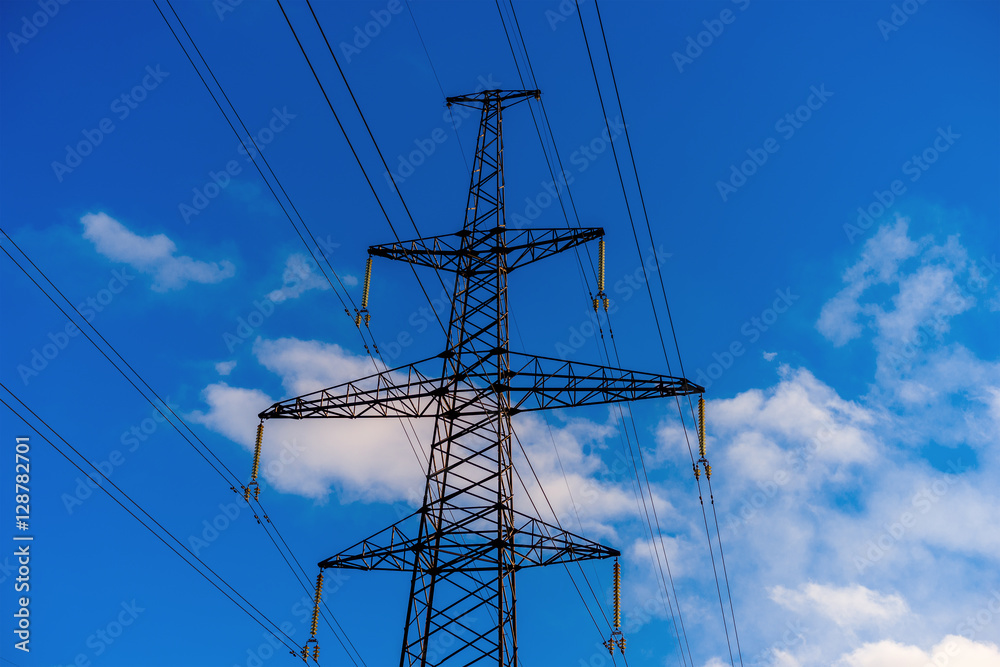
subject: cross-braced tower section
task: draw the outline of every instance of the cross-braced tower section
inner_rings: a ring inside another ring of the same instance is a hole
[[[265,419],[433,417],[434,425],[423,501],[416,513],[318,564],[323,568],[411,571],[412,578],[399,667],[490,665],[513,667],[517,664],[516,573],[523,568],[619,556],[619,551],[565,531],[515,509],[511,416],[521,412],[701,393],[703,389],[683,378],[571,362],[509,351],[508,327],[508,275],[516,269],[604,236],[601,228],[507,230],[504,217],[503,111],[516,103],[539,96],[539,91],[490,91],[450,98],[446,102],[480,109],[481,117],[464,225],[457,233],[369,247],[369,255],[408,262],[455,276],[445,350],[438,356],[274,404],[258,416]]]

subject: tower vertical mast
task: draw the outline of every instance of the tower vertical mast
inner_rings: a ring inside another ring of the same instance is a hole
[[[260,413],[261,419],[434,417],[434,426],[422,505],[414,514],[320,563],[320,568],[411,571],[412,575],[399,667],[491,665],[513,667],[518,663],[515,573],[523,568],[619,556],[619,552],[515,510],[514,502],[511,416],[520,412],[703,393],[704,389],[682,378],[566,361],[510,351],[508,327],[508,276],[513,270],[604,236],[600,228],[507,230],[504,217],[503,110],[540,92],[490,90],[446,100],[480,110],[481,116],[463,229],[457,233],[369,247],[369,254],[451,272],[455,277],[445,350],[433,358],[280,402]],[[430,363],[442,370],[438,378],[424,371]]]

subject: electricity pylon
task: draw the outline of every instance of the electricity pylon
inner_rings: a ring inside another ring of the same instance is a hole
[[[510,352],[508,330],[508,276],[513,270],[604,236],[601,228],[508,230],[505,225],[502,120],[503,109],[541,94],[537,91],[488,91],[446,99],[448,103],[482,110],[464,227],[457,233],[369,247],[369,255],[403,261],[455,274],[445,351],[435,357],[277,403],[258,415],[263,419],[434,417],[434,428],[422,505],[414,514],[318,564],[322,568],[412,571],[412,577],[400,662],[400,667],[479,664],[513,667],[518,663],[516,624],[516,573],[523,568],[619,556],[618,551],[558,528],[515,509],[511,417],[520,412],[702,393],[703,388],[682,378],[619,369]]]

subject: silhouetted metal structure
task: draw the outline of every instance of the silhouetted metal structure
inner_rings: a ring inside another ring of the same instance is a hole
[[[502,118],[504,109],[541,94],[537,91],[490,91],[450,98],[446,102],[482,110],[464,227],[457,233],[369,247],[369,254],[429,267],[455,275],[445,351],[435,357],[274,404],[259,415],[263,419],[434,417],[435,421],[422,505],[413,515],[319,563],[320,567],[413,572],[399,666],[494,664],[509,667],[517,665],[516,574],[521,568],[619,556],[618,551],[563,530],[515,509],[511,417],[519,412],[701,393],[703,389],[683,378],[599,366],[510,352],[508,330],[508,275],[515,269],[604,236],[601,228],[508,230],[505,225]]]

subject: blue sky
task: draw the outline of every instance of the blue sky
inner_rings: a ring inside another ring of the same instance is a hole
[[[580,5],[638,236],[637,249],[611,150],[597,150],[607,129],[573,3],[514,1],[533,75],[522,83],[494,2],[316,2],[317,12],[415,223],[411,225],[304,2],[285,5],[394,227],[405,237],[450,233],[462,225],[477,118],[447,122],[443,97],[489,88],[540,87],[551,128],[540,125],[546,146],[557,145],[581,225],[605,227],[613,328],[622,367],[667,372],[652,308],[666,333],[671,369],[679,369],[654,268],[651,299],[640,279],[656,253],[687,377],[705,385],[713,485],[744,664],[791,667],[943,664],[976,667],[1000,664],[1000,538],[995,526],[1000,422],[1000,188],[1000,8],[991,2],[669,2],[609,1],[599,5],[653,237],[647,236],[593,2]],[[362,339],[151,2],[0,2],[0,193],[1,245],[59,300],[14,246],[15,242],[209,448],[240,480],[249,478],[256,414],[272,402],[372,372]],[[31,434],[31,653],[14,649],[14,540],[0,557],[4,665],[273,665],[290,663],[254,621],[160,542],[38,436]],[[174,535],[300,645],[308,636],[306,593],[247,505],[91,344],[6,255],[2,258],[2,383]],[[603,407],[515,418],[515,429],[563,525],[622,550],[628,665],[730,665],[701,512],[676,406],[652,401],[625,413]],[[177,12],[343,283],[336,288],[358,302],[367,247],[394,237],[275,2],[176,1]],[[423,472],[398,423],[267,423],[260,500],[311,580],[316,563],[411,512]],[[570,575],[556,567],[520,575],[521,663],[603,666],[612,565],[601,562]],[[595,363],[607,361],[588,308],[593,279],[568,253],[512,276],[514,348]],[[353,573],[328,580],[328,605],[357,650],[347,655],[324,623],[318,636],[327,664],[390,664],[397,659],[409,580],[403,574]],[[444,339],[407,267],[374,262],[371,333],[391,366],[438,354]],[[551,179],[529,102],[505,115],[507,216],[541,228],[566,226],[561,206],[544,196]],[[651,545],[631,466],[619,466],[626,435],[641,446],[664,538]],[[654,548],[668,556],[690,646],[681,651],[661,600]],[[18,416],[3,408],[4,484],[13,486],[13,439],[30,432]],[[437,279],[423,272],[429,296],[443,306]],[[520,507],[543,498],[531,480]]]

